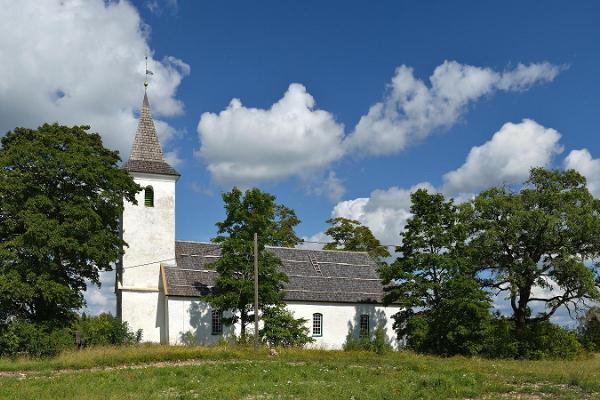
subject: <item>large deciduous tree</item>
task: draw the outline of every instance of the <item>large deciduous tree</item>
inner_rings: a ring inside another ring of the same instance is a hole
[[[475,272],[470,259],[467,246],[468,226],[465,222],[468,213],[440,194],[431,194],[422,188],[411,194],[411,216],[402,235],[402,244],[396,249],[401,255],[392,264],[381,268],[381,273],[386,292],[384,299],[385,304],[395,303],[403,308],[396,316],[394,326],[400,337],[406,337],[409,346],[419,351],[443,354],[473,354],[480,351],[489,326],[489,314],[490,302],[489,295],[482,290],[475,278]]]
[[[358,221],[341,217],[333,218],[326,221],[330,226],[324,233],[334,240],[324,246],[324,250],[336,250],[359,251],[367,252],[373,257],[382,258],[389,257],[390,254],[386,247],[381,244],[368,227],[364,226]]]
[[[600,200],[594,198],[587,188],[585,177],[572,170],[564,171],[536,168],[531,171],[529,179],[520,191],[513,192],[505,188],[493,188],[481,193],[472,202],[474,231],[470,245],[477,263],[482,269],[482,276],[488,276],[486,285],[508,296],[517,330],[522,332],[528,324],[548,320],[562,305],[570,310],[579,306],[586,300],[598,300],[600,296],[598,289],[600,282],[597,275],[597,266],[594,262],[600,254]]]
[[[72,319],[74,310],[83,306],[87,280],[99,285],[99,272],[111,270],[111,265],[122,255],[124,242],[120,237],[119,219],[123,209],[123,200],[135,202],[135,193],[140,189],[124,169],[117,167],[120,160],[118,152],[105,149],[98,134],[86,132],[90,127],[82,126],[70,127],[46,124],[36,129],[18,128],[2,137],[0,152],[0,326],[16,319],[56,326],[64,326]]]
[[[221,244],[221,258],[214,263],[219,276],[216,281],[213,292],[204,298],[217,310],[231,312],[233,316],[223,319],[226,324],[230,324],[240,322],[242,338],[246,336],[246,326],[254,320],[253,306],[254,302],[254,292],[253,241],[254,233],[258,233],[259,295],[259,309],[283,304],[283,286],[288,277],[280,270],[281,260],[270,252],[264,250],[266,245],[281,246],[294,246],[300,242],[293,229],[300,222],[294,211],[282,205],[275,203],[276,197],[255,188],[244,193],[235,187],[230,191],[222,195],[226,213],[224,221],[217,223],[218,235],[213,241]]]

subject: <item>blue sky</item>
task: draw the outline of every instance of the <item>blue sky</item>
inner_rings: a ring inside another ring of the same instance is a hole
[[[134,2],[151,29],[150,43],[158,58],[172,54],[190,64],[191,72],[180,85],[177,97],[185,103],[185,114],[169,122],[187,134],[167,146],[181,149],[181,179],[178,186],[177,238],[206,240],[214,234],[214,223],[223,213],[218,193],[227,187],[215,185],[203,164],[193,153],[199,146],[196,128],[201,113],[222,111],[232,98],[239,98],[247,107],[268,108],[279,99],[292,81],[304,84],[319,108],[331,112],[340,123],[352,128],[373,103],[381,100],[396,67],[404,64],[413,68],[416,76],[426,81],[437,66],[446,60],[503,70],[519,64],[546,61],[569,67],[553,81],[519,93],[499,93],[474,103],[453,127],[436,131],[433,135],[398,154],[365,159],[345,158],[332,166],[346,188],[345,199],[367,197],[373,190],[395,186],[406,187],[426,180],[438,185],[442,174],[461,165],[472,146],[484,143],[506,122],[518,122],[527,117],[559,131],[566,149],[586,148],[598,155],[598,141],[595,136],[600,119],[597,39],[600,35],[598,3],[581,3],[574,7],[565,2],[403,2],[323,1],[217,2],[178,2],[177,6],[159,2],[159,10],[151,11],[146,1]],[[311,235],[323,228],[333,206],[325,197],[308,193],[299,180],[292,178],[277,182],[261,183],[261,187],[276,194],[279,200],[295,209],[303,222],[298,231],[304,235]],[[212,196],[193,192],[193,183],[211,190]]]
[[[220,2],[173,0],[12,2],[0,0],[0,52],[8,62],[0,62],[0,135],[16,126],[36,126],[47,120],[67,124],[86,123],[102,135],[106,144],[128,156],[143,95],[144,55],[148,54],[152,71],[148,93],[164,149],[182,175],[177,188],[177,239],[208,240],[215,235],[215,223],[224,216],[220,194],[234,185],[257,186],[276,195],[279,201],[295,209],[302,222],[297,233],[312,240],[324,240],[325,220],[334,215],[354,218],[369,226],[384,243],[395,244],[408,215],[410,190],[423,186],[463,200],[490,185],[522,182],[531,166],[576,168],[587,177],[593,192],[600,196],[600,103],[599,2],[448,1],[302,1]],[[106,275],[104,288],[87,295],[92,310],[112,309],[111,276]]]

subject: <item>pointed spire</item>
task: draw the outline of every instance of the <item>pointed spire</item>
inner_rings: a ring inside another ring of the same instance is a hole
[[[162,149],[157,135],[153,119],[151,113],[147,93],[145,93],[137,130],[132,149],[130,159],[150,161],[164,161]]]
[[[163,153],[152,116],[146,90],[145,90],[143,102],[137,129],[132,148],[131,154],[128,161],[125,165],[126,169],[131,172],[141,172],[168,175],[179,175],[164,159]]]

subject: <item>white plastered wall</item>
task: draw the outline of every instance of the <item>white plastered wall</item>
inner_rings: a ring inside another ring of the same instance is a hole
[[[381,323],[386,333],[386,339],[394,348],[398,349],[398,343],[392,326],[393,322],[392,316],[401,309],[396,306],[388,307],[372,304],[314,303],[294,303],[288,303],[287,308],[294,313],[295,318],[306,318],[310,336],[312,333],[312,318],[314,313],[319,313],[323,315],[323,329],[322,336],[314,337],[315,341],[310,347],[326,349],[341,349],[350,329],[358,338],[360,315],[364,314],[369,315],[371,334],[377,325]],[[210,306],[206,303],[192,298],[168,297],[168,322],[169,344],[181,344],[182,334],[193,332],[199,344],[212,344],[217,342],[221,336],[211,335]],[[239,334],[239,324],[234,327],[224,327],[224,337],[230,337]],[[250,332],[253,327],[249,326]]]
[[[132,330],[143,329],[143,341],[162,342],[166,341],[166,325],[164,309],[164,297],[160,287],[160,264],[174,264],[175,252],[175,184],[178,177],[149,174],[132,173],[135,182],[143,187],[152,186],[154,193],[154,207],[144,206],[144,189],[136,195],[137,205],[125,201],[122,222],[123,239],[128,245],[123,256],[121,274],[116,287],[120,291],[118,308],[123,321],[127,322]]]
[[[396,306],[385,307],[377,304],[349,303],[311,303],[289,302],[286,307],[293,313],[295,318],[302,318],[308,320],[309,334],[312,334],[312,326],[313,314],[318,313],[322,314],[322,335],[312,337],[316,340],[309,347],[325,349],[341,349],[350,330],[357,339],[360,332],[360,315],[369,315],[370,333],[372,334],[378,325],[383,326],[386,336],[386,341],[397,350],[398,344],[393,326],[393,316],[401,309]]]
[[[235,336],[239,334],[239,324],[235,326],[227,326],[223,325],[223,335],[212,335],[211,309],[208,303],[200,301],[196,298],[174,297],[168,297],[168,338],[170,344],[182,344],[182,336],[188,332],[193,334],[198,344],[208,345],[217,343],[221,337],[228,338]]]

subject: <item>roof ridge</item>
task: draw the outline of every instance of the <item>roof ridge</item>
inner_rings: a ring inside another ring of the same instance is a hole
[[[274,246],[267,245],[265,248],[278,249],[294,250],[303,251],[309,251],[327,253],[340,253],[359,254],[363,254],[368,256],[368,252],[362,251],[340,250],[335,250],[313,249],[306,249],[294,247]],[[177,240],[176,238],[175,242],[179,242],[201,244],[220,245],[220,243],[210,242],[204,241],[182,240]]]

